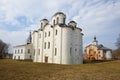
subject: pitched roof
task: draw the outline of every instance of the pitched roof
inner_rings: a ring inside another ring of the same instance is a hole
[[[111,49],[106,47],[101,44],[96,47],[100,50],[111,50]]]
[[[86,46],[86,48],[90,46],[95,46],[99,49],[97,50],[113,50],[111,49],[106,47],[101,44],[99,45],[88,44],[90,45]]]
[[[25,44],[21,45],[14,46],[14,48],[17,47],[21,47],[27,45]]]

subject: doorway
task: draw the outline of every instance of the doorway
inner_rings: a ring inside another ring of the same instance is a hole
[[[48,63],[48,58],[49,57],[45,56],[45,63]]]

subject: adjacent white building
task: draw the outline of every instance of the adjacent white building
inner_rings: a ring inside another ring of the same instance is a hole
[[[70,21],[67,25],[66,22],[66,16],[65,14],[61,12],[57,12],[57,13],[53,15],[51,23],[46,19],[43,19],[40,21],[41,27],[37,30],[32,33],[32,38],[33,54],[33,61],[36,62],[50,63],[65,64],[82,64],[83,62],[83,54],[82,46],[83,48],[83,43],[82,36],[83,38],[82,29],[78,27],[77,28],[77,23],[74,21]]]
[[[31,53],[33,53],[32,49],[31,38],[31,32],[30,35],[27,41],[27,44],[15,46],[13,48],[13,59],[20,60],[32,60],[33,58],[33,54]]]

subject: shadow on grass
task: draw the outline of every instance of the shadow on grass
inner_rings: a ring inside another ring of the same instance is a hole
[[[29,59],[25,59],[27,60],[17,60],[15,61],[20,61],[29,62],[33,62],[33,60]]]
[[[90,63],[88,64],[100,63],[106,62],[117,61],[115,60],[83,60],[83,64],[87,64]]]
[[[83,64],[90,64],[101,63],[108,62],[115,61],[117,60],[112,59],[114,60],[83,60]],[[34,62],[31,60],[15,60],[17,61],[30,62]],[[55,64],[53,63],[43,63],[46,64]]]

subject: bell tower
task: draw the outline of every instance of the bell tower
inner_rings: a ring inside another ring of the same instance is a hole
[[[97,42],[96,36],[94,36],[93,45],[98,45],[98,40]]]
[[[32,38],[31,33],[30,31],[29,36],[27,39],[27,44],[31,44]]]

